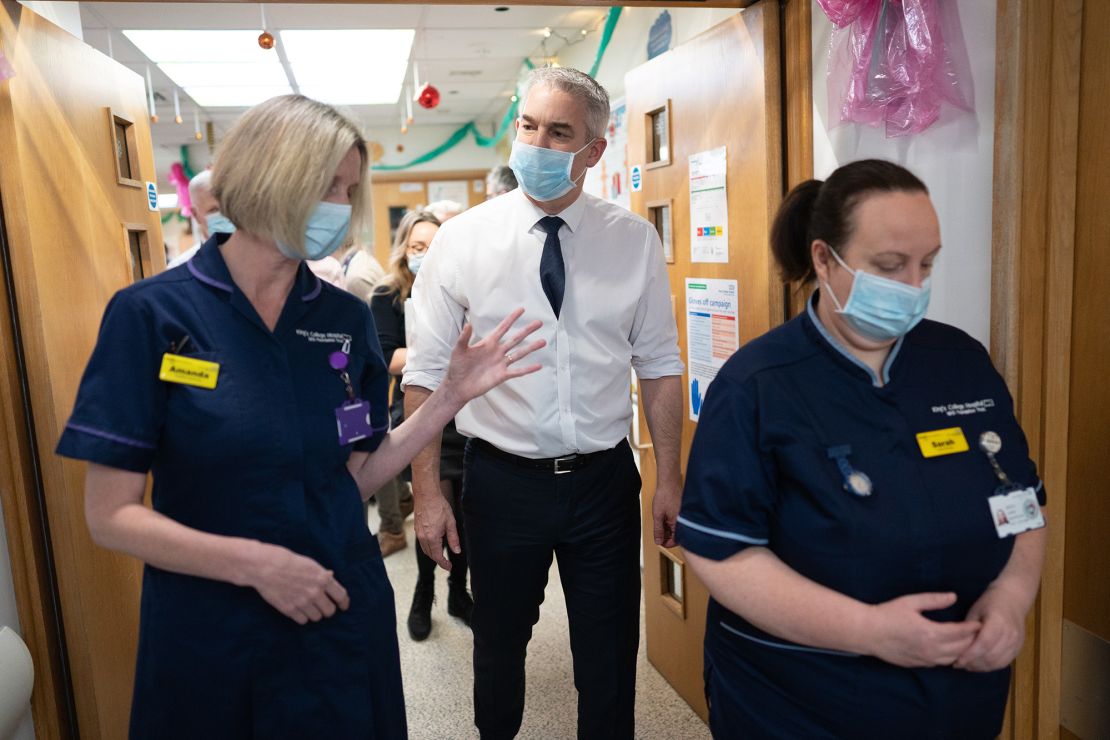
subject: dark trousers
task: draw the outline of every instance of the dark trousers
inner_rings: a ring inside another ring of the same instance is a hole
[[[568,611],[575,686],[578,691],[578,737],[590,740],[631,739],[634,733],[634,693],[639,631],[639,504],[640,478],[626,441],[576,471],[562,474],[531,469],[491,455],[472,443],[467,446],[462,504],[475,605],[473,610],[475,723],[483,740],[513,739],[520,727],[524,708],[526,648],[539,615],[553,555],[557,558]]]

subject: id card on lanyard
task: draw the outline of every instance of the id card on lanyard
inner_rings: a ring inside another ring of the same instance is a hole
[[[342,349],[331,353],[329,357],[329,365],[339,373],[347,394],[347,400],[335,409],[335,414],[340,445],[345,446],[370,437],[375,432],[370,419],[371,406],[369,402],[356,397],[347,369],[349,365],[350,339],[344,342]]]
[[[1043,528],[1045,521],[1035,491],[1032,487],[1024,487],[1014,484],[998,463],[996,456],[1002,445],[1001,437],[994,431],[986,431],[979,436],[979,448],[987,457],[995,473],[1001,484],[987,500],[991,515],[992,522],[1000,539],[1019,534],[1023,532]]]

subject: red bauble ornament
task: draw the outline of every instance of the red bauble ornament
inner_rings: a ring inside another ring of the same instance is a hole
[[[258,43],[261,48],[265,50],[273,49],[275,43],[273,35],[267,31],[263,31],[258,38]]]
[[[429,83],[425,83],[419,91],[416,97],[416,102],[422,107],[426,109],[433,109],[439,105],[441,98],[440,91]]]

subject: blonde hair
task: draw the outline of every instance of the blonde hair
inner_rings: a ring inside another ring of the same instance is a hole
[[[281,241],[303,254],[307,222],[316,205],[325,197],[340,163],[353,146],[361,156],[361,179],[351,195],[352,215],[350,233],[353,238],[365,231],[370,211],[370,183],[366,143],[357,127],[332,107],[299,95],[288,95],[273,98],[251,108],[234,125],[221,144],[213,166],[212,191],[224,214],[238,227],[247,232]]]
[[[385,277],[375,287],[374,292],[382,294],[397,293],[396,301],[402,303],[408,298],[415,280],[415,276],[408,267],[407,252],[407,244],[416,225],[420,223],[430,223],[438,227],[442,224],[434,214],[426,210],[414,210],[406,213],[397,228]]]

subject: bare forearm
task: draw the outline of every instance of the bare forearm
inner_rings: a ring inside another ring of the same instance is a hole
[[[406,390],[406,414],[405,422],[387,434],[380,446],[351,471],[355,478],[363,497],[367,498],[383,484],[398,474],[420,453],[434,442],[438,461],[438,443],[443,429],[463,405],[442,389],[419,398],[422,389],[411,387]],[[409,412],[411,402],[413,411]]]
[[[657,466],[658,485],[680,485],[680,449],[682,425],[682,384],[680,376],[667,376],[659,378],[639,381],[645,414],[650,433]]]
[[[416,454],[412,462],[413,489],[414,495],[419,496],[431,491],[438,490],[438,484],[440,473],[440,459],[442,440],[442,434],[435,436],[429,444]],[[405,404],[406,417],[420,408],[431,395],[430,391],[421,387],[410,386],[406,391]]]
[[[991,587],[1000,587],[1011,591],[1022,609],[1027,612],[1034,602],[1039,588],[1047,541],[1047,527],[1022,533],[1016,537],[1012,553],[1006,565]]]
[[[812,581],[788,566],[769,550],[761,547],[750,547],[723,561],[714,561],[687,552],[686,557],[696,575],[705,583],[715,600],[765,632],[796,643],[821,648],[864,654],[868,653],[866,623],[870,609],[868,605]]]

